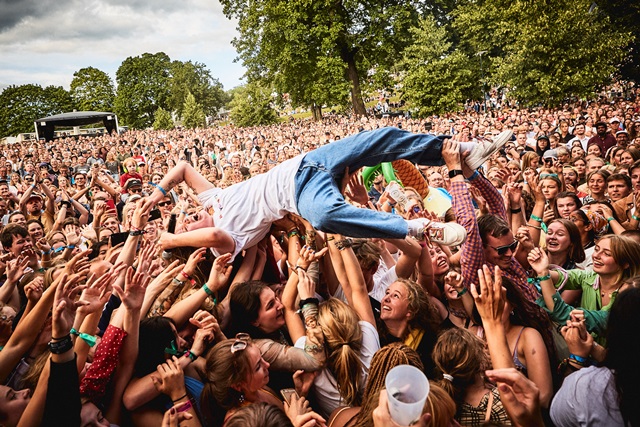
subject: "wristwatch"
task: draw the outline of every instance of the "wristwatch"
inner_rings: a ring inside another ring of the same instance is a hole
[[[455,170],[450,170],[448,173],[448,175],[450,179],[454,178],[454,177],[459,175],[463,175],[463,171],[458,169],[453,169]]]

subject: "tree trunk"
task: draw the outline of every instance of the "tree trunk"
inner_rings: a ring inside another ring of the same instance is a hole
[[[317,121],[321,121],[322,119],[322,107],[314,103],[315,104],[312,104],[310,108],[312,113],[313,120]]]
[[[355,56],[352,54],[348,54],[342,57],[347,64],[347,76],[351,84],[351,90],[350,88],[353,111],[356,116],[365,116],[367,115],[365,106],[362,97],[358,72],[355,61]]]

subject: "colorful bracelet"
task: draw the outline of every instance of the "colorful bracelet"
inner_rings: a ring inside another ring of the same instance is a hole
[[[290,239],[291,238],[295,236],[301,237],[300,236],[300,234],[299,229],[295,228],[289,231],[288,231],[287,235]]]
[[[162,187],[158,184],[155,184],[151,182],[147,183],[160,191],[163,195],[163,196],[167,196],[167,191]]]
[[[586,365],[589,363],[589,359],[584,357],[579,356],[574,354],[570,354],[569,357],[569,359],[579,363],[580,364]]]
[[[468,288],[464,287],[462,291],[457,292],[457,294],[458,298],[462,297],[464,295],[468,292]]]
[[[638,217],[634,214],[632,214],[631,217],[633,219],[640,222],[640,217]]]
[[[607,220],[607,222],[610,222],[615,220],[615,218],[613,217],[608,217]]]

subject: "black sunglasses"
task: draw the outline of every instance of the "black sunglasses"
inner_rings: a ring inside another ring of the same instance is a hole
[[[173,204],[172,203],[171,201],[163,201],[165,202],[161,202],[157,203],[157,206],[160,207],[165,207]]]
[[[492,248],[501,256],[507,253],[508,250],[511,250],[511,252],[515,252],[516,248],[517,248],[518,242],[516,239],[512,244],[496,247],[490,245],[486,245]]]

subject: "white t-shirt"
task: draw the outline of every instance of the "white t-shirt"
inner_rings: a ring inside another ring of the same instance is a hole
[[[199,199],[205,208],[210,208],[214,210],[213,217],[215,225],[230,234],[235,242],[235,249],[232,255],[232,259],[241,251],[256,244],[268,234],[272,222],[282,218],[289,213],[299,214],[295,203],[295,176],[303,159],[301,155],[280,164],[267,173],[258,175],[250,179],[223,189],[213,188],[198,195]],[[216,255],[220,254],[213,250]]]
[[[345,405],[338,391],[336,381],[333,375],[328,368],[323,368],[314,380],[313,388],[318,405],[316,409],[319,414],[328,419],[331,412],[341,405]],[[358,321],[362,331],[362,346],[358,357],[362,363],[362,373],[358,390],[363,391],[365,386],[372,357],[380,347],[378,332],[374,326],[367,322],[363,321]],[[295,347],[303,349],[306,343],[306,335],[296,341]]]

